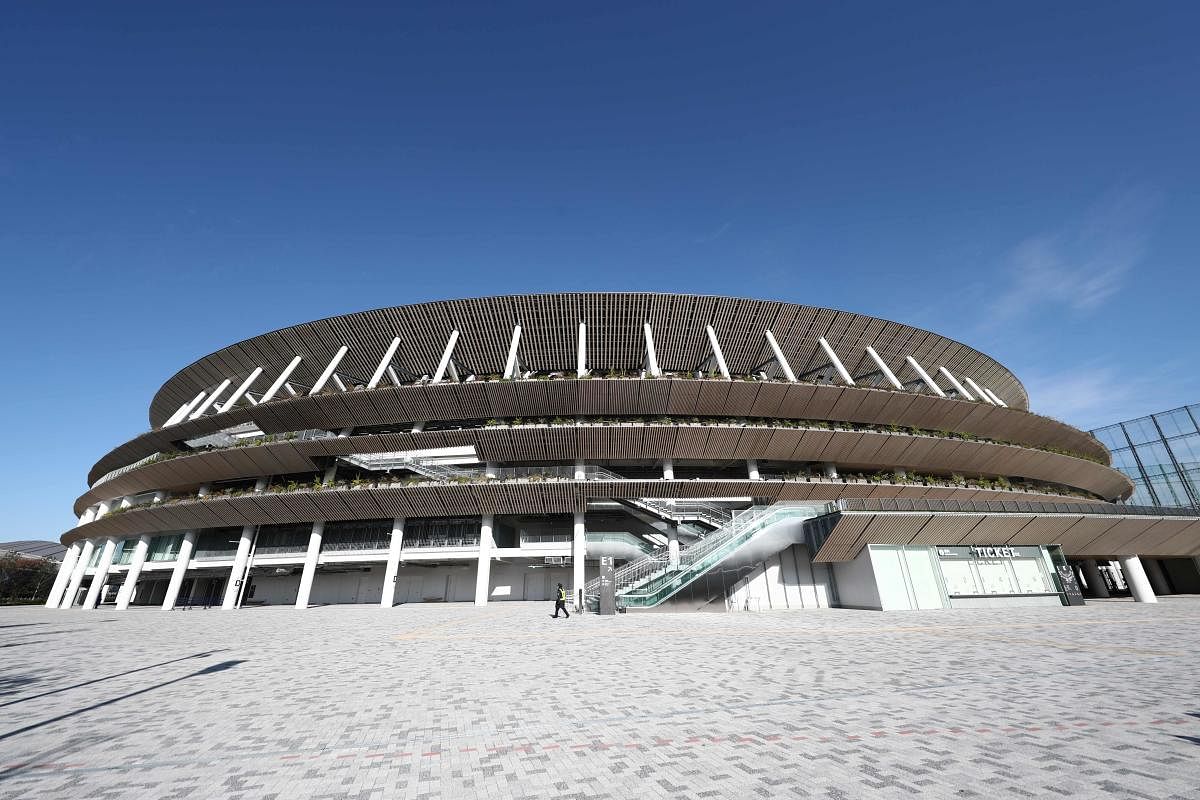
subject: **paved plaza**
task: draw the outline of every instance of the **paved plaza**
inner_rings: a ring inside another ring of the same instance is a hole
[[[0,609],[0,798],[557,798],[970,798],[1025,797],[1196,799],[1200,788],[1200,597],[1170,597],[1154,606],[1107,600],[1079,608],[880,613],[839,610],[727,614],[648,614],[550,620],[551,604],[336,606],[308,610],[69,612],[29,608]]]

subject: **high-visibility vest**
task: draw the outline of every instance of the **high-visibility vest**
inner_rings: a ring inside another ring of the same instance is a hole
[[[565,601],[566,597],[565,590],[559,587],[558,592],[558,597],[557,599],[561,601]]]

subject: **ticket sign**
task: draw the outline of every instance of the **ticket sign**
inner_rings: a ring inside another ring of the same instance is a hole
[[[971,545],[973,546],[941,546],[937,548],[937,553],[940,559],[1003,559],[1042,558],[1042,547],[1035,546]]]

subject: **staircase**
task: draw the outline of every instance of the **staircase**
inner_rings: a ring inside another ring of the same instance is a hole
[[[660,604],[781,522],[812,519],[836,512],[837,503],[805,504],[787,502],[755,507],[735,514],[729,522],[706,537],[680,549],[678,566],[671,565],[666,548],[660,548],[614,571],[615,589],[619,604],[629,607],[651,607]],[[585,605],[594,612],[598,607],[599,578],[587,582],[584,588]],[[776,550],[787,546],[796,540],[779,542]],[[761,542],[770,550],[776,543]]]
[[[406,469],[438,481],[477,480],[483,477],[483,471],[463,468],[411,456],[391,453],[365,454],[343,455],[339,459],[360,468],[381,471],[396,469]]]

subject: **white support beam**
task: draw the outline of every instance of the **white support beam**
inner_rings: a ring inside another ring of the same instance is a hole
[[[71,608],[75,601],[98,540],[88,539],[83,542],[82,549],[76,561],[67,587],[61,599],[60,608],[65,609]]]
[[[224,392],[231,384],[231,380],[227,378],[223,380],[203,402],[189,415],[188,419],[193,420],[197,419],[203,415]]]
[[[932,379],[920,364],[911,356],[906,356],[906,362],[922,380],[931,391],[936,395],[943,398],[946,396],[944,392]]]
[[[584,604],[583,593],[585,582],[586,536],[585,513],[577,510],[573,515],[572,556],[572,592],[573,602],[577,611],[582,613]]]
[[[987,387],[982,387],[984,391],[990,399],[992,399],[995,404],[1003,407],[1007,407],[1007,405],[997,394]]]
[[[297,354],[260,399],[259,403],[265,403],[273,399],[302,360],[301,356]]]
[[[393,519],[388,558],[385,567],[383,590],[381,596],[381,606],[385,608],[394,607],[399,564],[402,553],[405,518],[398,517]]]
[[[339,374],[335,372],[332,377],[332,380],[334,384],[340,391],[344,392],[349,391],[345,383]]]
[[[973,395],[944,367],[939,367],[938,372],[946,378],[957,392],[963,397],[968,400],[974,400]]]
[[[460,384],[461,380],[456,364],[452,358],[448,363],[447,370],[452,381]]]
[[[431,381],[432,384],[440,383],[445,376],[449,364],[452,357],[455,346],[459,336],[459,331],[453,330],[449,338],[434,375]]]
[[[513,378],[517,365],[517,360],[518,350],[521,334],[521,326],[517,324],[514,328],[503,374],[503,378],[507,380]]]
[[[851,386],[855,386],[856,384],[843,364],[827,341],[824,337],[820,337],[818,341],[824,352],[845,384]]]
[[[584,378],[587,374],[587,359],[586,355],[587,351],[586,344],[586,324],[580,321],[578,329],[577,354],[577,378]]]
[[[387,374],[394,387],[398,387],[402,385],[402,381],[392,366],[388,366],[387,370]]]
[[[476,575],[476,589],[474,602],[475,606],[482,606],[487,604],[490,593],[490,573],[491,551],[494,546],[493,535],[494,516],[485,514],[481,519],[480,542]]]
[[[348,351],[348,347],[343,345],[339,349],[335,354],[308,393],[311,396],[318,394],[325,386],[341,361]]]
[[[289,394],[290,397],[295,397],[299,396],[299,394],[290,382],[285,382],[284,387],[285,391]]]
[[[191,401],[186,402],[164,422],[162,427],[167,427],[176,424],[184,419],[191,410],[200,400],[204,394],[202,391],[198,396]]]
[[[765,337],[771,350],[777,362],[781,368],[786,378],[791,382],[796,382],[797,380],[793,371],[771,331],[769,329],[765,331]]]
[[[711,324],[706,326],[706,333],[718,365],[719,370],[725,380],[730,380],[731,376],[714,329]]]
[[[184,420],[188,415],[198,404],[202,402],[207,395],[207,392],[201,390],[193,400],[186,404],[169,419],[165,422],[163,427],[176,424]]]
[[[872,346],[867,346],[866,351],[868,355],[873,361],[888,382],[894,389],[903,391],[903,385],[878,354]]]
[[[257,366],[234,392],[227,401],[222,404],[217,413],[223,413],[234,407],[234,406],[246,393],[257,378],[261,376],[263,368]]]
[[[378,365],[367,384],[365,388],[370,389],[377,388],[383,376],[390,368],[391,362],[401,343],[401,339],[396,336],[392,341],[384,353]]]
[[[994,401],[986,393],[974,380],[969,377],[964,376],[963,380],[968,384],[974,393],[977,399],[980,399],[989,404],[995,405]]]
[[[647,370],[652,377],[661,377],[662,374],[657,357],[654,341],[652,329],[649,322],[645,322],[643,327],[646,349],[646,364]]]

